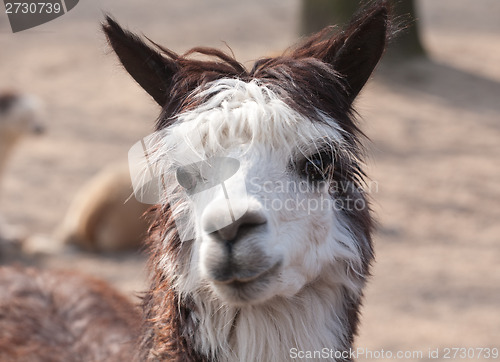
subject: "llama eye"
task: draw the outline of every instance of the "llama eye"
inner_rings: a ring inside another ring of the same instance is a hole
[[[310,182],[314,182],[323,181],[326,179],[332,164],[332,157],[327,153],[319,153],[305,160],[299,170],[302,176],[306,178]]]

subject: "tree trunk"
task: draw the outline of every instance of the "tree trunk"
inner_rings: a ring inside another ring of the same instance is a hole
[[[347,23],[359,7],[360,3],[364,3],[366,1],[352,0],[302,0],[301,23],[301,27],[300,31],[302,35],[309,35],[329,25],[343,25]],[[422,45],[419,37],[418,22],[414,0],[391,0],[393,8],[393,17],[403,22],[403,30],[399,32],[396,37],[391,43],[389,47],[388,54],[389,58],[406,59],[425,55],[425,51]]]
[[[404,29],[398,33],[394,40],[389,47],[387,55],[393,58],[411,58],[421,56],[425,56],[426,54],[419,37],[419,19],[416,13],[415,0],[404,0],[400,1],[396,0],[392,0],[394,11],[394,18],[402,20]]]
[[[331,25],[344,24],[350,19],[357,9],[359,4],[357,0],[302,0],[301,35],[309,35],[320,30],[326,26]]]

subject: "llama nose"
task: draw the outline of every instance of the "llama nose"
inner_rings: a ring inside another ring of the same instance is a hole
[[[264,215],[257,211],[247,211],[244,215],[229,225],[222,228],[216,231],[217,237],[222,241],[228,241],[233,242],[240,238],[245,234],[250,231],[255,227],[266,223],[266,219]]]
[[[257,226],[265,224],[267,220],[264,214],[259,210],[251,210],[249,209],[240,217],[231,223],[214,231],[211,228],[211,235],[219,241],[228,242],[234,242],[253,230]],[[214,209],[210,214],[206,215],[204,222],[205,230],[210,230],[210,226],[214,224],[211,222],[217,218],[217,213]]]

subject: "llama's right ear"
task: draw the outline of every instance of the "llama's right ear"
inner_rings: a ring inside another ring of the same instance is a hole
[[[105,22],[102,27],[107,37],[109,43],[128,72],[146,92],[148,92],[161,107],[166,104],[169,91],[172,85],[172,79],[178,68],[176,62],[166,58],[143,42],[137,35],[125,30],[115,21],[111,17],[107,16]]]
[[[334,69],[343,75],[348,85],[349,98],[351,103],[364,86],[379,61],[386,46],[388,14],[388,2],[384,0],[378,2],[370,8],[364,10],[358,18],[355,18],[343,33],[339,40],[343,43],[339,50],[335,49],[334,57],[329,61],[333,66]]]

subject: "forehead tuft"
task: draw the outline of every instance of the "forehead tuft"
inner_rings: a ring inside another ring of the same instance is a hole
[[[211,154],[234,147],[249,146],[256,144],[262,144],[275,149],[293,149],[318,140],[323,140],[329,143],[334,142],[340,145],[343,141],[342,132],[335,120],[329,118],[318,109],[314,118],[321,118],[323,122],[317,122],[313,119],[296,111],[261,81],[254,79],[247,82],[237,79],[220,79],[209,84],[191,95],[192,99],[196,106],[178,114],[168,133],[171,140],[184,141],[191,144],[200,142],[205,150]]]

